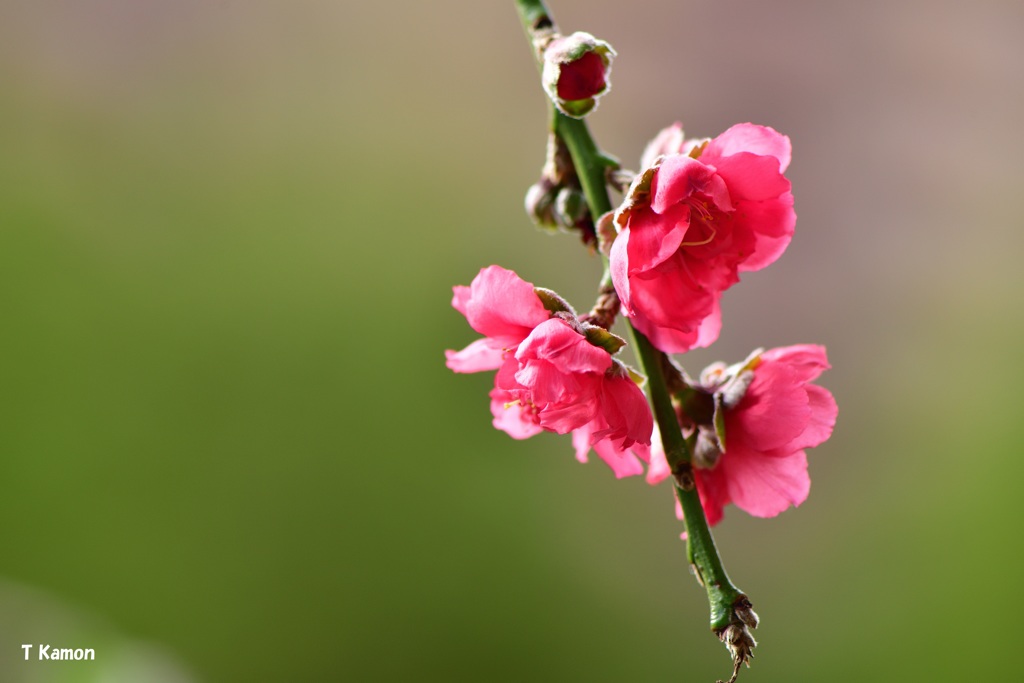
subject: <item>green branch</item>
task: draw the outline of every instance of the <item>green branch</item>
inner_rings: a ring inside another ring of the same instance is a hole
[[[684,512],[688,541],[687,554],[699,580],[706,588],[710,605],[712,629],[725,641],[726,633],[749,622],[736,612],[749,611],[750,603],[744,594],[732,584],[723,566],[701,505],[692,470],[690,449],[681,430],[666,382],[662,352],[654,347],[645,336],[630,325],[630,332],[638,359],[647,378],[650,396],[666,456],[675,478],[675,492]],[[599,150],[583,120],[570,118],[553,109],[552,128],[568,148],[594,221],[613,209],[607,189],[607,171],[617,166],[616,162]],[[555,29],[555,25],[541,0],[515,0],[527,38],[535,48]],[[604,280],[609,280],[608,264],[606,256]],[[741,663],[734,652],[736,669]]]

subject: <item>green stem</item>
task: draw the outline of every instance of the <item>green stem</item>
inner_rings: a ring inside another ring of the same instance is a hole
[[[731,582],[723,566],[705,517],[694,482],[689,449],[680,427],[663,372],[662,352],[654,347],[645,336],[630,325],[630,331],[638,359],[648,379],[650,395],[667,459],[675,477],[675,491],[684,512],[688,541],[688,556],[708,594],[711,612],[711,628],[718,631],[735,622],[734,607],[739,600],[746,597]],[[567,145],[594,221],[613,207],[607,190],[606,171],[616,163],[598,149],[584,120],[570,118],[554,110],[552,128]],[[539,33],[550,32],[554,24],[542,0],[515,0],[525,32],[533,45]],[[608,279],[608,263],[606,257],[604,279]]]

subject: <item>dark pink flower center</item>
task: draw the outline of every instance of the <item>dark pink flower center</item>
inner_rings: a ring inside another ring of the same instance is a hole
[[[691,208],[690,219],[690,226],[687,232],[685,240],[681,243],[680,247],[697,247],[707,245],[715,239],[718,233],[718,227],[721,223],[722,212],[708,198],[700,196],[692,196],[683,201]]]

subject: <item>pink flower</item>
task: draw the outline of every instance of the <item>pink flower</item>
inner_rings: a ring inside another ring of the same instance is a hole
[[[684,140],[679,123],[661,132],[644,153],[645,169],[635,180],[623,205],[616,211],[614,219],[619,231],[610,252],[612,278],[624,309],[634,325],[664,352],[680,352],[709,345],[717,338],[720,327],[719,299],[724,290],[739,281],[739,272],[758,270],[775,261],[789,244],[795,224],[791,186],[783,174],[790,161],[790,140],[771,128],[739,123],[711,141]]]
[[[616,350],[622,342],[602,329],[580,323],[570,309],[549,313],[534,287],[511,272],[493,265],[482,270],[469,287],[456,287],[452,305],[466,316],[472,327],[487,336],[461,351],[446,351],[448,367],[459,373],[498,369],[490,396],[495,427],[520,440],[545,430],[563,434],[572,432],[578,459],[584,462],[592,446],[620,477],[644,471],[638,457],[647,462],[653,420],[646,399],[626,370],[601,343],[610,344]],[[567,309],[568,305],[549,292],[546,298]]]
[[[805,449],[819,445],[830,437],[837,417],[837,404],[829,391],[811,382],[829,367],[824,347],[813,345],[796,345],[755,353],[745,362],[729,368],[719,363],[706,369],[694,394],[683,403],[683,418],[689,433],[698,432],[693,460],[698,492],[710,525],[722,519],[724,506],[730,503],[756,517],[773,517],[792,505],[797,506],[807,498],[810,486]],[[669,475],[663,452],[657,444],[653,449],[648,481],[656,483]]]

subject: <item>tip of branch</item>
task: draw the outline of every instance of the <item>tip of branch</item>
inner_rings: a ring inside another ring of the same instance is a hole
[[[735,683],[742,665],[749,667],[757,643],[750,631],[758,626],[759,619],[747,597],[743,596],[733,605],[733,618],[731,623],[715,633],[727,647],[733,660],[733,674],[726,682],[719,681],[716,683]]]

